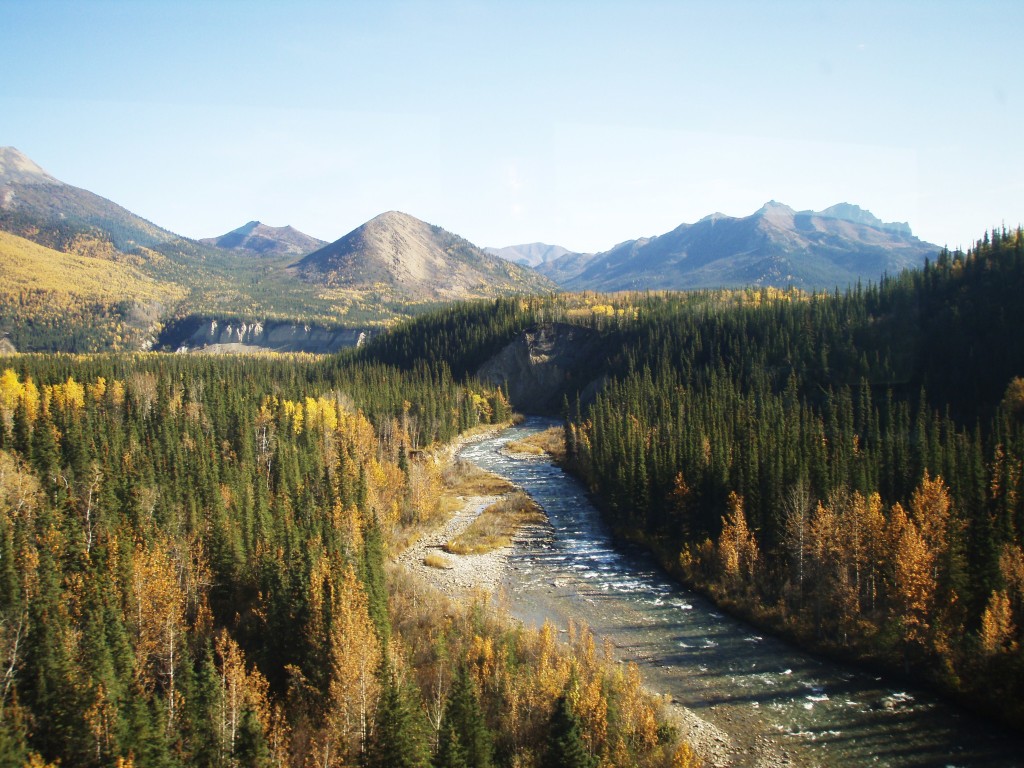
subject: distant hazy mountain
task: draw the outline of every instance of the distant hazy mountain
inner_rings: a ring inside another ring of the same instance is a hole
[[[895,274],[909,267],[920,266],[926,257],[932,256],[940,249],[913,236],[906,223],[883,223],[868,211],[844,202],[819,212],[809,211],[798,212],[773,200],[750,216],[738,218],[715,214],[656,237],[627,241],[596,255],[567,254],[537,268],[565,289],[606,291],[646,289],[683,289],[766,285],[832,289],[863,281],[876,281],[885,273]]]
[[[219,237],[201,239],[200,242],[221,248],[240,251],[247,251],[260,256],[287,256],[300,257],[310,253],[324,246],[326,242],[305,234],[290,226],[280,227],[272,227],[257,221],[251,221],[243,226]]]
[[[334,242],[308,255],[292,266],[305,280],[334,287],[368,290],[384,290],[395,296],[414,301],[454,299],[516,293],[546,292],[556,288],[548,279],[533,271],[494,256],[460,237],[401,212],[391,211],[378,216]]]
[[[535,268],[543,264],[570,253],[568,249],[558,245],[551,245],[543,243],[532,243],[498,248],[492,247],[483,248],[486,252],[516,263]]]

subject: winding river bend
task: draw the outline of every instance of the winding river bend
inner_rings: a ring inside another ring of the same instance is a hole
[[[510,612],[529,625],[550,619],[563,628],[568,619],[586,622],[599,638],[610,639],[622,659],[638,661],[651,688],[668,695],[725,735],[731,765],[858,766],[1024,766],[1024,739],[938,701],[934,696],[868,672],[818,659],[720,612],[712,603],[674,583],[643,551],[614,544],[580,483],[544,458],[511,456],[501,452],[504,444],[550,427],[552,422],[529,418],[524,424],[461,448],[460,457],[507,478],[524,489],[547,511],[551,529],[529,536],[516,547],[506,585]]]

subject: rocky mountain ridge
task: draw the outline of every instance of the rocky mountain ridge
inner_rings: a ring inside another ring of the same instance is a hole
[[[258,256],[283,256],[302,257],[324,246],[326,242],[306,234],[288,225],[281,227],[273,227],[258,221],[251,221],[246,224],[219,237],[203,238],[198,241],[208,245],[230,250],[248,252]]]
[[[718,213],[704,217],[694,224],[684,224],[663,235],[628,240],[598,254],[566,254],[537,268],[566,290],[673,290],[771,285],[779,287],[794,286],[807,289],[830,289],[879,279],[882,275],[921,265],[924,259],[937,253],[940,247],[915,238],[906,223],[886,223],[855,204],[841,203],[819,211],[799,211],[772,200],[748,217],[733,217]]]

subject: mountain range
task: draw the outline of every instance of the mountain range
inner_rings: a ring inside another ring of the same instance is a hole
[[[198,316],[250,323],[288,322],[325,327],[378,325],[420,311],[440,301],[555,290],[555,286],[542,275],[491,255],[455,235],[404,214],[383,214],[330,245],[290,227],[271,227],[254,220],[219,237],[194,240],[173,233],[92,192],[61,182],[12,146],[0,148],[0,328],[19,349],[99,349],[147,347],[157,343],[159,331],[170,323],[179,328],[187,317]],[[83,332],[91,317],[95,326]]]
[[[482,249],[457,235],[396,210],[383,213],[329,244],[287,226],[274,228],[255,220],[217,237],[194,240],[173,233],[92,192],[61,182],[13,147],[0,148],[0,330],[21,348],[76,348],[85,342],[67,341],[72,316],[77,329],[89,316],[102,317],[106,330],[93,332],[86,349],[105,348],[103,339],[118,338],[123,345],[148,346],[165,323],[195,316],[357,327],[383,323],[444,301],[565,290],[621,291],[773,285],[831,289],[917,266],[939,249],[914,237],[906,223],[885,223],[859,206],[842,203],[820,211],[796,211],[773,200],[750,216],[739,218],[715,214],[662,235],[629,240],[599,254],[574,253],[563,247],[541,243]],[[77,312],[55,312],[59,306],[77,307]]]
[[[938,253],[939,247],[914,237],[907,223],[886,223],[856,205],[841,203],[820,211],[798,211],[772,200],[750,216],[738,218],[715,213],[693,224],[684,224],[661,236],[626,241],[604,252],[593,254],[566,253],[536,267],[564,289],[605,291],[715,288],[766,285],[830,290],[864,281],[876,281],[883,275],[922,265],[925,259]]]
[[[536,268],[543,264],[553,261],[569,253],[569,250],[561,246],[542,243],[532,243],[520,245],[501,247],[503,248],[488,247],[484,249],[486,252],[529,267]]]

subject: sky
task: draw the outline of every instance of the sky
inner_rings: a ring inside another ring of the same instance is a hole
[[[1024,4],[1015,1],[704,2],[590,1],[432,2],[93,1],[0,0],[0,146],[15,146],[60,180],[91,190],[176,233],[195,238],[219,235],[255,219],[333,241],[383,211],[401,210],[487,247],[544,241],[578,251],[601,251],[627,239],[660,234],[715,212],[746,217],[772,198],[801,211],[854,202],[886,221],[905,221],[926,242],[966,248],[989,228],[1024,223],[1024,60],[1018,51],[1024,28]]]

